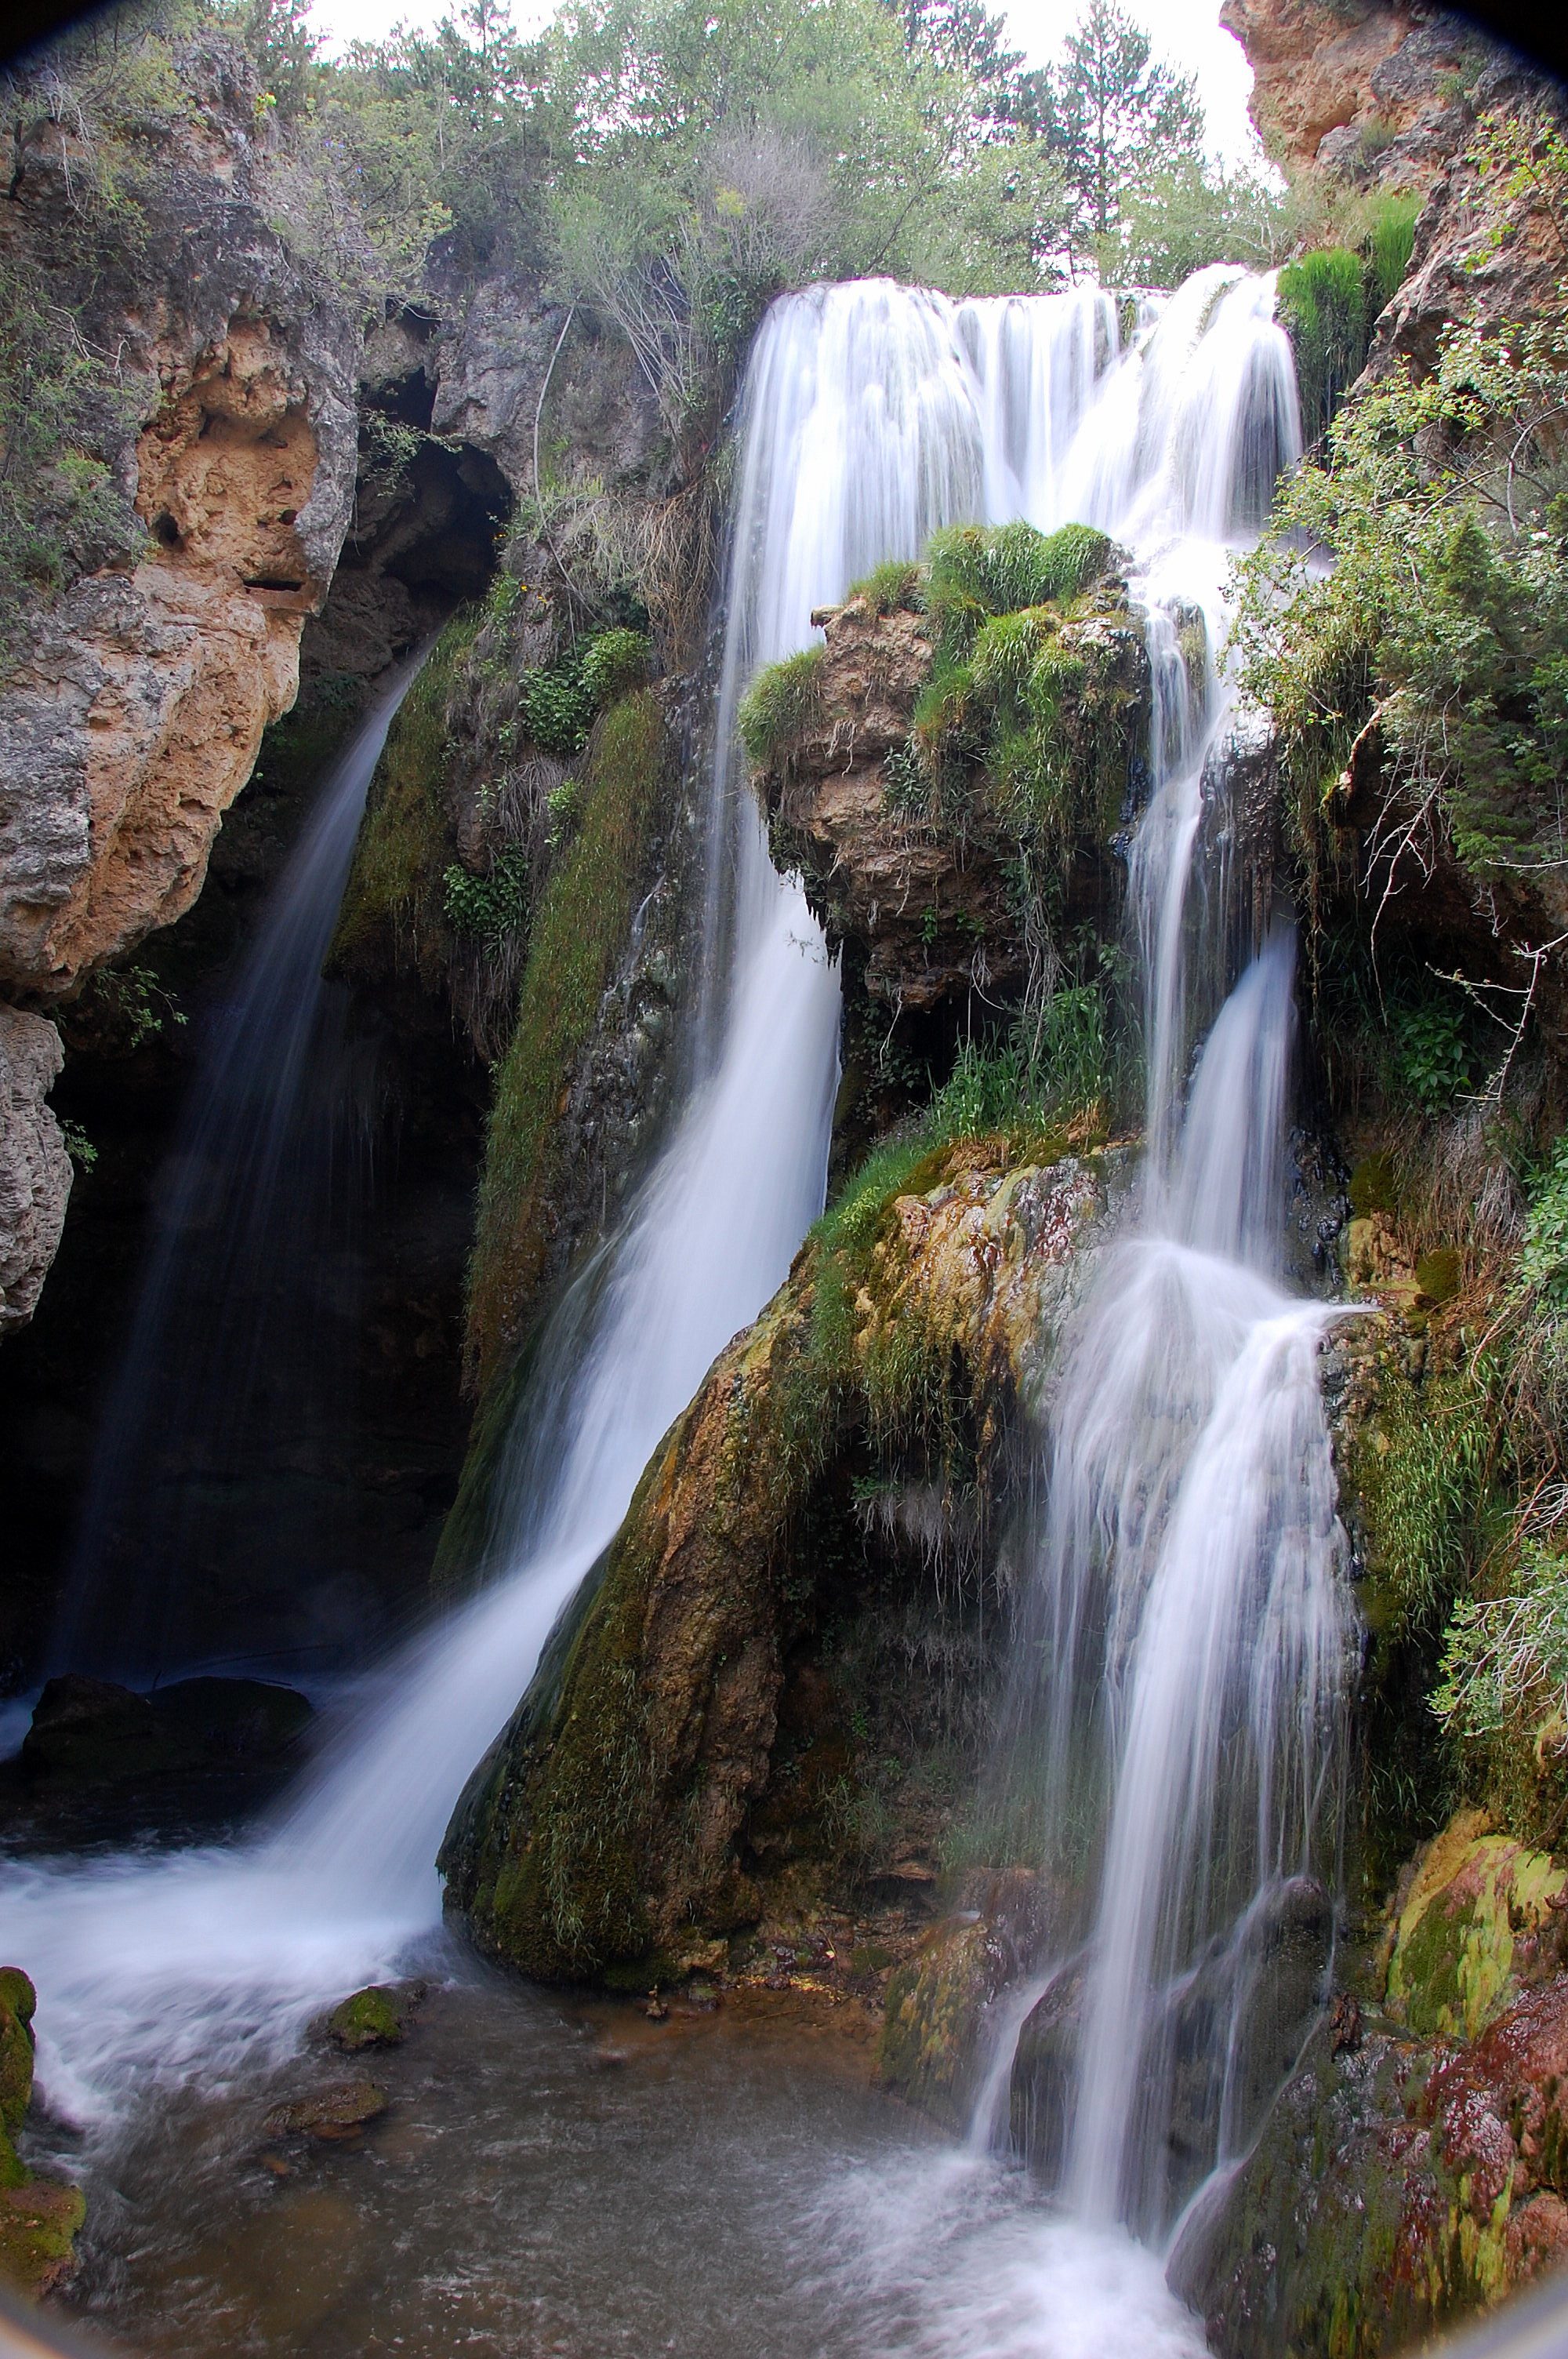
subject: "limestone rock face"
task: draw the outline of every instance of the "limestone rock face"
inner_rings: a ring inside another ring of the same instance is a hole
[[[97,342],[120,353],[134,412],[117,461],[146,535],[35,616],[0,694],[0,987],[49,1000],[70,993],[87,972],[181,914],[197,896],[221,816],[251,772],[263,729],[293,702],[303,621],[324,599],[351,511],[357,436],[354,380],[359,332],[343,301],[292,255],[251,199],[256,88],[239,54],[222,43],[191,63],[192,119],[169,129],[146,245],[121,286],[102,295],[91,324]],[[68,212],[70,158],[58,134],[23,145],[12,191],[9,242],[46,253]]]
[[[536,277],[512,274],[448,289],[438,266],[432,277],[433,292],[451,304],[451,319],[439,342],[431,431],[463,442],[492,456],[516,491],[534,489],[535,421],[539,419],[546,450],[566,443],[573,470],[615,486],[654,474],[661,431],[654,395],[627,364],[624,348],[600,338],[590,321],[546,300]],[[540,419],[541,395],[548,409]]]
[[[1254,71],[1251,112],[1265,146],[1276,160],[1299,167],[1314,165],[1392,185],[1422,186],[1446,159],[1472,117],[1454,88],[1457,79],[1490,46],[1460,18],[1433,8],[1374,0],[1225,0],[1220,22],[1238,39]]]
[[[49,1091],[60,1071],[63,1056],[58,1031],[48,1020],[0,1006],[0,1336],[26,1323],[32,1314],[59,1238],[71,1184],[71,1168],[57,1119],[46,1102]]]

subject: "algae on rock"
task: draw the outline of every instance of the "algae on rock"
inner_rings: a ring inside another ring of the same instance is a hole
[[[1019,1403],[1037,1412],[1048,1392],[1056,1333],[1083,1265],[1077,1250],[1107,1214],[1108,1176],[1083,1157],[1013,1166],[998,1140],[931,1147],[881,1160],[878,1174],[827,1214],[762,1317],[730,1345],[649,1464],[619,1536],[511,1726],[470,1780],[442,1849],[449,1898],[489,1952],[544,1979],[584,1979],[632,1967],[654,1980],[691,1946],[739,1932],[764,1914],[770,1880],[841,1892],[867,1869],[853,1804],[870,1772],[856,1720],[871,1727],[878,1699],[855,1681],[854,1628],[871,1610],[871,1552],[898,1532],[900,1487],[926,1485],[984,1526],[1005,1506],[1010,1426]],[[940,1616],[940,1569],[918,1542],[892,1560]],[[992,1629],[1003,1619],[995,1566],[979,1549],[969,1579],[989,1584]],[[906,1780],[872,1843],[895,1854]],[[769,1803],[788,1787],[788,1842]],[[983,1688],[984,1659],[967,1671]]]

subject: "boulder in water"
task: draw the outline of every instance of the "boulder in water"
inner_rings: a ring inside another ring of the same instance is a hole
[[[352,1994],[333,2010],[327,2021],[328,2037],[341,2048],[352,2051],[371,2047],[398,2045],[405,2039],[412,2017],[427,1993],[423,1982],[399,1985],[373,1985]]]
[[[35,2299],[54,2288],[69,2272],[72,2261],[74,2238],[85,2215],[85,2198],[75,2186],[31,2172],[17,2152],[12,2139],[25,2119],[32,2092],[34,2045],[31,2025],[36,2005],[34,1985],[21,1968],[0,1967],[0,2281]]]
[[[331,2084],[274,2106],[265,2118],[265,2134],[271,2139],[305,2136],[330,2143],[359,2136],[365,2125],[386,2110],[389,2100],[384,2091],[366,2077]]]
[[[39,1697],[20,1756],[28,1777],[84,1786],[108,1786],[152,1777],[172,1777],[210,1768],[265,1763],[284,1758],[311,1720],[312,1709],[306,1697],[281,1684],[254,1680],[198,1677],[143,1695],[116,1683],[77,1673],[50,1679]]]

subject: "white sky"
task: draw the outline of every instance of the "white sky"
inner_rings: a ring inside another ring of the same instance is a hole
[[[1195,71],[1208,123],[1208,145],[1213,154],[1232,162],[1256,154],[1256,145],[1245,109],[1253,77],[1238,43],[1217,25],[1219,0],[1122,0],[1129,12],[1150,30],[1156,52],[1184,71]],[[400,18],[422,28],[434,25],[449,11],[444,0],[316,0],[311,20],[333,51],[355,38],[379,38]],[[1012,39],[1034,65],[1052,60],[1079,14],[1081,0],[1011,0],[1000,8]],[[545,22],[552,12],[550,0],[514,0],[514,21],[524,33]]]

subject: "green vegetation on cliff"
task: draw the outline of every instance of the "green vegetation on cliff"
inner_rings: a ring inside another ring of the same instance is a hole
[[[575,840],[551,873],[536,912],[511,1043],[496,1070],[470,1274],[470,1348],[471,1371],[481,1392],[503,1367],[516,1343],[519,1316],[538,1278],[547,1236],[556,1131],[579,1054],[587,1040],[632,919],[667,762],[664,717],[653,691],[642,689],[622,698],[599,720],[589,743],[579,824]]]

